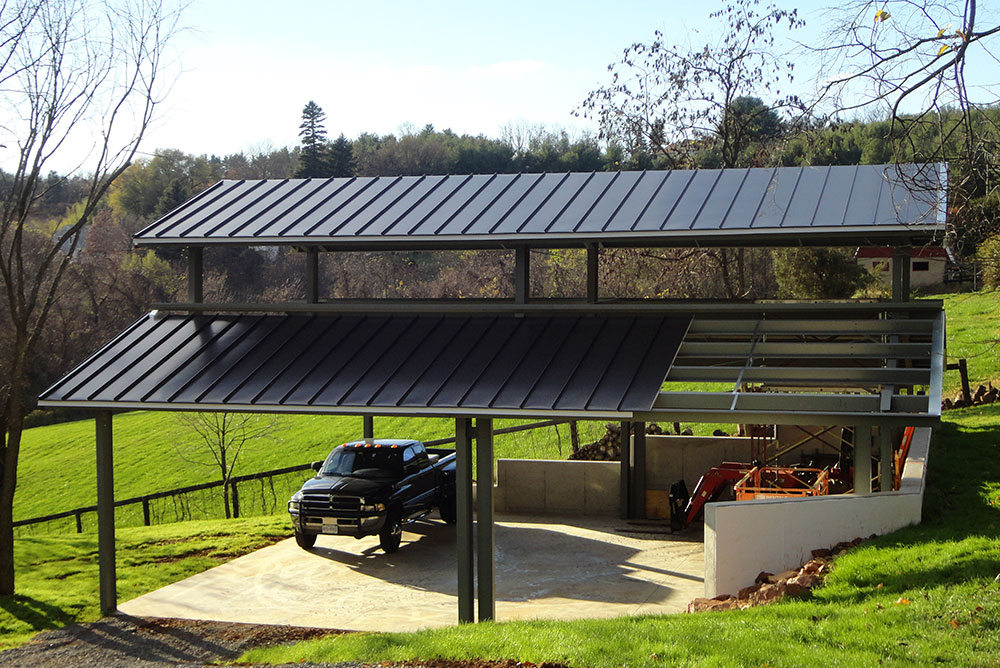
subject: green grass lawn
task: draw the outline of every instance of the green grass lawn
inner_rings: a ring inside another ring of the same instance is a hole
[[[838,559],[825,584],[806,599],[743,611],[569,622],[516,622],[465,626],[407,634],[355,634],[328,638],[288,647],[253,650],[240,659],[249,662],[338,661],[414,661],[437,658],[480,658],[562,662],[578,667],[709,666],[781,667],[786,666],[1000,666],[1000,585],[993,579],[1000,575],[1000,405],[949,412],[932,446],[923,524],[876,539]]]
[[[97,543],[96,534],[87,533],[78,535],[21,537],[15,540],[16,595],[0,597],[0,650],[20,644],[41,630],[56,628],[78,621],[91,621],[99,618]],[[120,601],[125,601],[220,564],[289,536],[290,526],[284,517],[266,517],[238,520],[176,523],[158,526],[118,529],[117,537],[118,592]]]
[[[980,292],[936,295],[930,298],[943,299],[947,318],[947,346],[948,362],[956,362],[960,358],[966,358],[973,392],[978,385],[992,381],[996,384],[1000,377],[1000,292]],[[947,371],[944,380],[944,396],[950,396],[961,390],[959,371]]]

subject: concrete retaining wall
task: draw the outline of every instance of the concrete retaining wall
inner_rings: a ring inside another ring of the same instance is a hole
[[[617,516],[620,496],[619,481],[620,464],[616,462],[591,461],[533,460],[499,459],[497,463],[497,484],[494,491],[494,508],[500,512],[599,516]]]
[[[690,493],[692,493],[700,478],[713,467],[725,461],[749,461],[750,453],[750,439],[741,437],[707,437],[664,435],[660,436],[646,435],[647,460],[646,481],[648,490],[669,490],[670,486],[680,479],[684,480]]]
[[[924,428],[915,430],[900,490],[883,494],[845,495],[788,500],[763,500],[707,504],[705,513],[705,594],[709,597],[724,593],[734,593],[751,583],[761,570],[776,572],[797,567],[809,558],[811,549],[823,548],[858,537],[887,533],[920,522],[922,501],[931,430]]]

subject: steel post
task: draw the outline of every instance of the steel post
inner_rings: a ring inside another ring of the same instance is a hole
[[[112,415],[110,411],[101,411],[95,414],[96,448],[98,547],[100,608],[103,615],[109,615],[115,612],[117,608],[114,505]]]
[[[599,297],[599,282],[598,278],[599,262],[599,250],[597,244],[588,244],[586,248],[587,258],[587,302],[592,304],[597,302]]]
[[[631,428],[631,422],[623,421],[620,426],[620,518],[625,519],[631,518],[632,500],[632,481],[631,444],[629,436]]]
[[[467,418],[457,418],[456,424],[456,524],[458,595],[458,620],[460,624],[475,622],[474,618],[473,519],[471,443],[472,437],[472,427],[471,420]]]
[[[311,248],[306,251],[305,302],[311,304],[318,303],[319,299],[318,295],[319,277],[319,254],[316,248]]]
[[[878,428],[879,450],[879,488],[880,492],[889,492],[893,491],[893,454],[892,429],[887,425],[880,425]]]
[[[372,441],[374,438],[374,416],[370,415],[365,415],[363,418],[363,439],[366,441]]]
[[[871,458],[872,454],[872,429],[870,425],[856,425],[854,429],[854,476],[853,481],[855,494],[870,494],[872,490],[871,482],[872,476]]]
[[[514,289],[515,304],[526,304],[530,296],[530,251],[528,247],[524,246],[517,246],[515,250]]]
[[[911,258],[907,248],[896,248],[891,264],[892,284],[892,302],[904,302],[909,300],[910,290],[910,280]]]
[[[188,298],[191,303],[199,303],[203,302],[203,248],[192,246],[188,248]]]
[[[646,515],[646,445],[645,422],[632,422],[634,433],[632,440],[632,518],[645,519]]]
[[[476,522],[476,553],[477,571],[478,621],[487,621],[495,619],[495,592],[493,489],[493,442],[492,419],[486,418],[477,418],[476,423],[476,482],[477,511]]]

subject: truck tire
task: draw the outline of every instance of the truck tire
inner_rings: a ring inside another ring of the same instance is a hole
[[[379,533],[379,543],[382,550],[386,553],[393,553],[398,549],[401,541],[402,531],[402,522],[398,512],[391,512],[387,518],[384,527]]]
[[[308,550],[315,546],[316,538],[316,534],[297,532],[295,534],[295,538],[297,545],[303,549]]]
[[[439,513],[442,520],[449,524],[454,524],[457,519],[457,509],[455,496],[448,498],[444,498],[439,506]]]

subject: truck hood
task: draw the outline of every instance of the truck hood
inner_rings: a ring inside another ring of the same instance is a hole
[[[335,476],[324,476],[306,481],[301,490],[302,494],[311,493],[335,493],[362,497],[376,495],[380,492],[388,492],[392,486],[392,482],[387,480],[377,480],[362,478]]]

